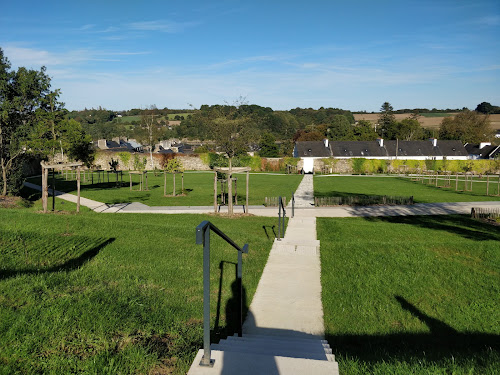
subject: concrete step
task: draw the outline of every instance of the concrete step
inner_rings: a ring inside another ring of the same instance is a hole
[[[259,354],[264,355],[268,355],[271,353],[275,356],[279,356],[293,358],[299,358],[330,361],[334,360],[333,355],[324,350],[308,350],[307,348],[301,349],[284,349],[277,347],[270,348],[263,346],[253,345],[243,342],[236,344],[232,342],[222,342],[224,343],[211,345],[214,350],[221,350],[227,352],[235,352]]]
[[[262,374],[269,375],[302,375],[306,374],[323,375],[338,375],[338,364],[335,362],[297,358],[292,358],[269,355],[262,355],[249,353],[214,351],[211,352],[211,358],[215,360],[213,368],[199,366],[204,350],[200,350],[197,355],[187,375],[212,375],[227,374],[250,375]]]
[[[283,334],[282,332],[278,332],[274,333],[275,332],[269,330],[267,334],[261,334],[243,333],[243,337],[239,338],[244,340],[249,339],[261,339],[282,341],[285,340],[292,340],[298,342],[302,342],[306,343],[312,341],[318,341],[328,344],[327,340],[323,340],[322,336],[316,335],[312,335],[302,334],[298,332],[293,332],[289,334]],[[236,333],[234,337],[238,337]]]
[[[328,343],[321,342],[324,340],[309,340],[305,342],[302,340],[295,340],[292,338],[288,339],[282,339],[278,340],[274,338],[268,339],[267,337],[254,339],[256,338],[237,337],[231,336],[225,340],[221,340],[219,344],[232,344],[253,346],[257,346],[271,350],[278,348],[285,350],[295,350],[302,349],[306,352],[322,351],[327,354],[332,354],[332,351]]]

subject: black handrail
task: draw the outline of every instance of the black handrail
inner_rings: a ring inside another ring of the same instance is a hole
[[[294,218],[294,209],[295,201],[294,194],[292,194],[292,211],[291,218]]]
[[[242,336],[243,313],[242,302],[242,253],[248,253],[248,243],[241,248],[224,233],[209,221],[204,221],[196,227],[196,244],[203,244],[203,293],[204,339],[204,353],[199,366],[206,366],[213,367],[214,362],[211,358],[210,337],[210,231],[213,231],[238,251],[237,280],[240,301],[239,310],[240,321],[238,335]]]
[[[278,231],[278,241],[281,241],[281,228],[283,228],[283,238],[285,234],[285,224],[286,212],[282,197],[280,195],[279,197],[279,201],[278,205],[279,209],[278,216],[279,214]],[[283,213],[283,221],[282,218],[282,211]]]

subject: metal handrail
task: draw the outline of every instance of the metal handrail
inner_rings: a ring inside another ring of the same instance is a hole
[[[292,211],[291,218],[294,218],[294,209],[295,201],[294,194],[292,194]]]
[[[204,327],[204,353],[199,366],[206,366],[213,367],[215,361],[211,359],[210,336],[210,231],[214,232],[238,251],[237,280],[240,300],[239,309],[240,321],[238,335],[242,336],[243,313],[242,302],[242,253],[248,253],[248,243],[241,248],[223,232],[210,222],[205,220],[196,227],[196,244],[203,244],[203,305]]]
[[[285,230],[285,226],[286,210],[281,196],[279,196],[279,201],[278,205],[279,209],[278,216],[279,214],[278,231],[278,241],[281,241],[281,228],[283,228],[283,236],[284,238]],[[282,211],[283,213],[283,221],[282,218]]]

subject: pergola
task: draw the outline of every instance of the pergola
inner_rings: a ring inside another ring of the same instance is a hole
[[[228,197],[229,195],[228,204],[228,209],[229,213],[233,212],[232,187],[232,174],[237,173],[241,173],[246,172],[246,193],[245,212],[248,213],[249,205],[248,206],[249,188],[249,171],[252,169],[249,167],[233,167],[231,170],[231,174],[229,174],[229,167],[220,167],[218,168],[214,168],[214,212],[217,213],[217,172],[223,173],[227,175],[228,187]]]
[[[55,169],[73,168],[77,167],[77,212],[80,212],[80,186],[81,182],[80,173],[80,168],[83,164],[82,162],[64,163],[60,163],[50,164],[43,161],[41,162],[42,172],[42,198],[43,212],[46,213],[48,204],[48,181],[49,169],[52,169],[53,182],[52,186],[53,206],[53,211],[55,207]]]

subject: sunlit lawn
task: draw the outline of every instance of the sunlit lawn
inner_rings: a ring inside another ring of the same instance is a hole
[[[500,228],[462,216],[425,217],[318,219],[318,238],[321,242],[322,290],[326,336],[339,363],[341,374],[498,374],[500,366]]]

